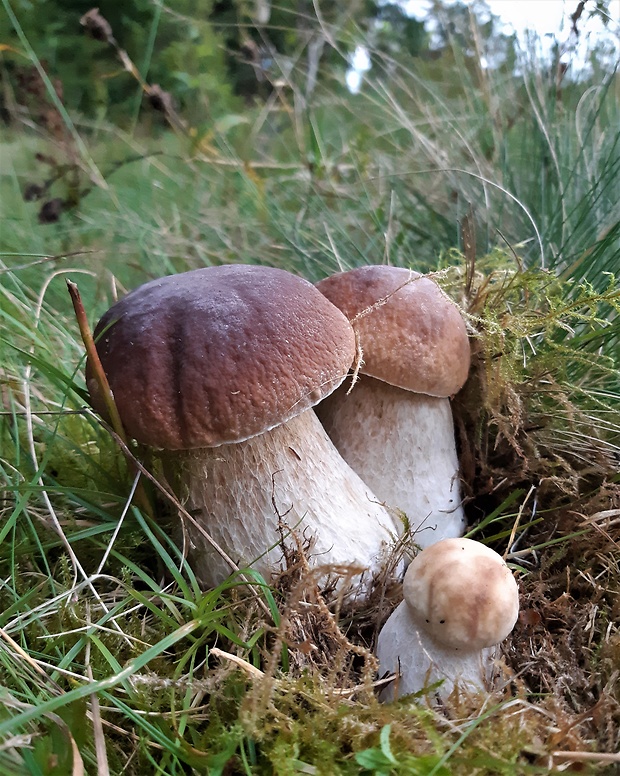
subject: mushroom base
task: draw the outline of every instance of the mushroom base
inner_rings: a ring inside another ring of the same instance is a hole
[[[388,701],[417,692],[440,682],[439,686],[428,692],[440,699],[447,699],[457,686],[468,693],[488,692],[492,689],[496,663],[497,647],[493,646],[469,652],[443,646],[419,629],[406,603],[402,602],[391,615],[379,635],[376,653],[380,664],[379,675],[389,672],[400,673],[399,677],[381,693],[380,700]]]
[[[363,579],[358,571],[354,581],[361,593],[367,592],[373,575],[382,568],[397,532],[397,522],[371,491],[343,460],[323,429],[314,412],[309,410],[280,426],[240,443],[176,453],[164,453],[166,472],[189,512],[240,568],[251,566],[268,580],[284,567],[282,540],[294,546],[292,532],[307,546],[311,566],[362,567]],[[231,574],[231,567],[194,526],[186,525],[184,548],[199,580],[206,586],[216,586]],[[327,567],[320,579],[325,582],[331,571]]]
[[[465,518],[461,503],[458,461],[455,444],[453,422],[449,399],[411,393],[367,376],[362,376],[348,395],[348,384],[342,385],[316,408],[317,414],[342,457],[384,503],[405,513],[417,544],[423,548],[444,539],[462,536],[465,528]]]

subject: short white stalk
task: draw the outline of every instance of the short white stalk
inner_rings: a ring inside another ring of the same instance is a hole
[[[405,513],[417,544],[426,547],[443,539],[461,536],[466,525],[460,494],[459,467],[455,443],[453,421],[449,399],[432,397],[404,390],[367,376],[361,376],[348,395],[348,380],[318,406],[317,414],[342,457],[384,503]]]
[[[364,571],[359,590],[362,594],[368,591],[373,574],[381,569],[397,531],[396,522],[370,489],[344,461],[328,437],[313,411],[309,410],[279,426],[243,442],[183,452],[164,453],[167,466],[186,507],[209,534],[240,567],[251,566],[269,579],[283,566],[280,527],[286,536],[291,531],[310,543],[309,554],[313,566],[343,565],[363,567]],[[222,582],[231,572],[230,567],[199,533],[192,529],[189,557],[200,581],[209,587]]]
[[[497,646],[467,652],[442,645],[418,627],[406,603],[402,602],[393,613],[382,630],[377,649],[380,676],[388,672],[401,674],[381,692],[380,700],[387,701],[421,691],[441,682],[439,686],[433,688],[432,693],[442,699],[449,698],[456,686],[468,693],[489,692],[492,688],[494,671],[496,664]]]

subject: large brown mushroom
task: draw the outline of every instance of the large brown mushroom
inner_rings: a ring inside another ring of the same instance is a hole
[[[311,408],[342,382],[354,357],[354,334],[345,316],[308,282],[283,270],[256,266],[230,265],[201,269],[148,282],[117,303],[103,316],[95,330],[97,348],[125,429],[136,441],[160,450],[189,511],[240,567],[251,565],[268,578],[280,567],[282,553],[279,541],[281,528],[295,530],[309,542],[314,564],[357,564],[371,573],[379,569],[395,528],[393,520],[369,489],[342,460]],[[228,576],[232,568],[190,525],[190,558],[202,583],[213,586]],[[87,382],[94,409],[105,415],[105,406],[88,363]]]
[[[344,312],[356,331],[362,351],[361,378],[352,386],[346,382],[316,409],[329,435],[346,461],[384,502],[406,514],[416,542],[425,547],[444,538],[462,536],[465,524],[460,494],[459,469],[449,397],[459,391],[467,377],[470,360],[470,347],[465,323],[457,307],[431,279],[410,270],[388,266],[368,266],[330,276],[316,285],[326,297]]]

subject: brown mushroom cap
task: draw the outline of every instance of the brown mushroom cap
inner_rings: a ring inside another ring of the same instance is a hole
[[[106,312],[95,329],[96,346],[127,433],[139,441],[156,448],[189,449],[242,441],[274,427],[312,407],[342,382],[354,358],[355,346],[353,330],[345,317],[309,282],[283,270],[257,266],[231,265],[200,269],[155,280],[136,289]],[[105,406],[90,366],[87,362],[86,377],[93,407],[105,416]]]
[[[466,380],[470,363],[470,347],[465,323],[457,306],[446,297],[434,281],[410,270],[383,265],[358,268],[331,276],[319,282],[316,287],[348,317],[359,337],[363,354],[362,373],[404,389],[437,397],[449,397],[461,389]]]
[[[519,605],[517,585],[512,573],[500,555],[479,542],[464,538],[449,538],[441,541],[421,551],[410,564],[403,583],[404,598],[417,625],[441,645],[464,651],[476,651],[499,643],[510,633],[517,619]]]

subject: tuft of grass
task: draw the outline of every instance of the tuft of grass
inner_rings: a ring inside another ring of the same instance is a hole
[[[620,301],[616,278],[609,276],[606,288],[598,292],[587,282],[566,281],[546,270],[511,268],[510,254],[496,252],[467,268],[465,306],[473,332],[473,357],[469,383],[454,403],[461,434],[462,459],[467,481],[479,494],[484,492],[483,482],[499,496],[492,472],[497,468],[507,488],[542,482],[574,499],[614,472],[619,452],[617,396],[620,388],[617,365]],[[464,271],[462,262],[450,271],[457,278],[447,285],[456,293]]]

